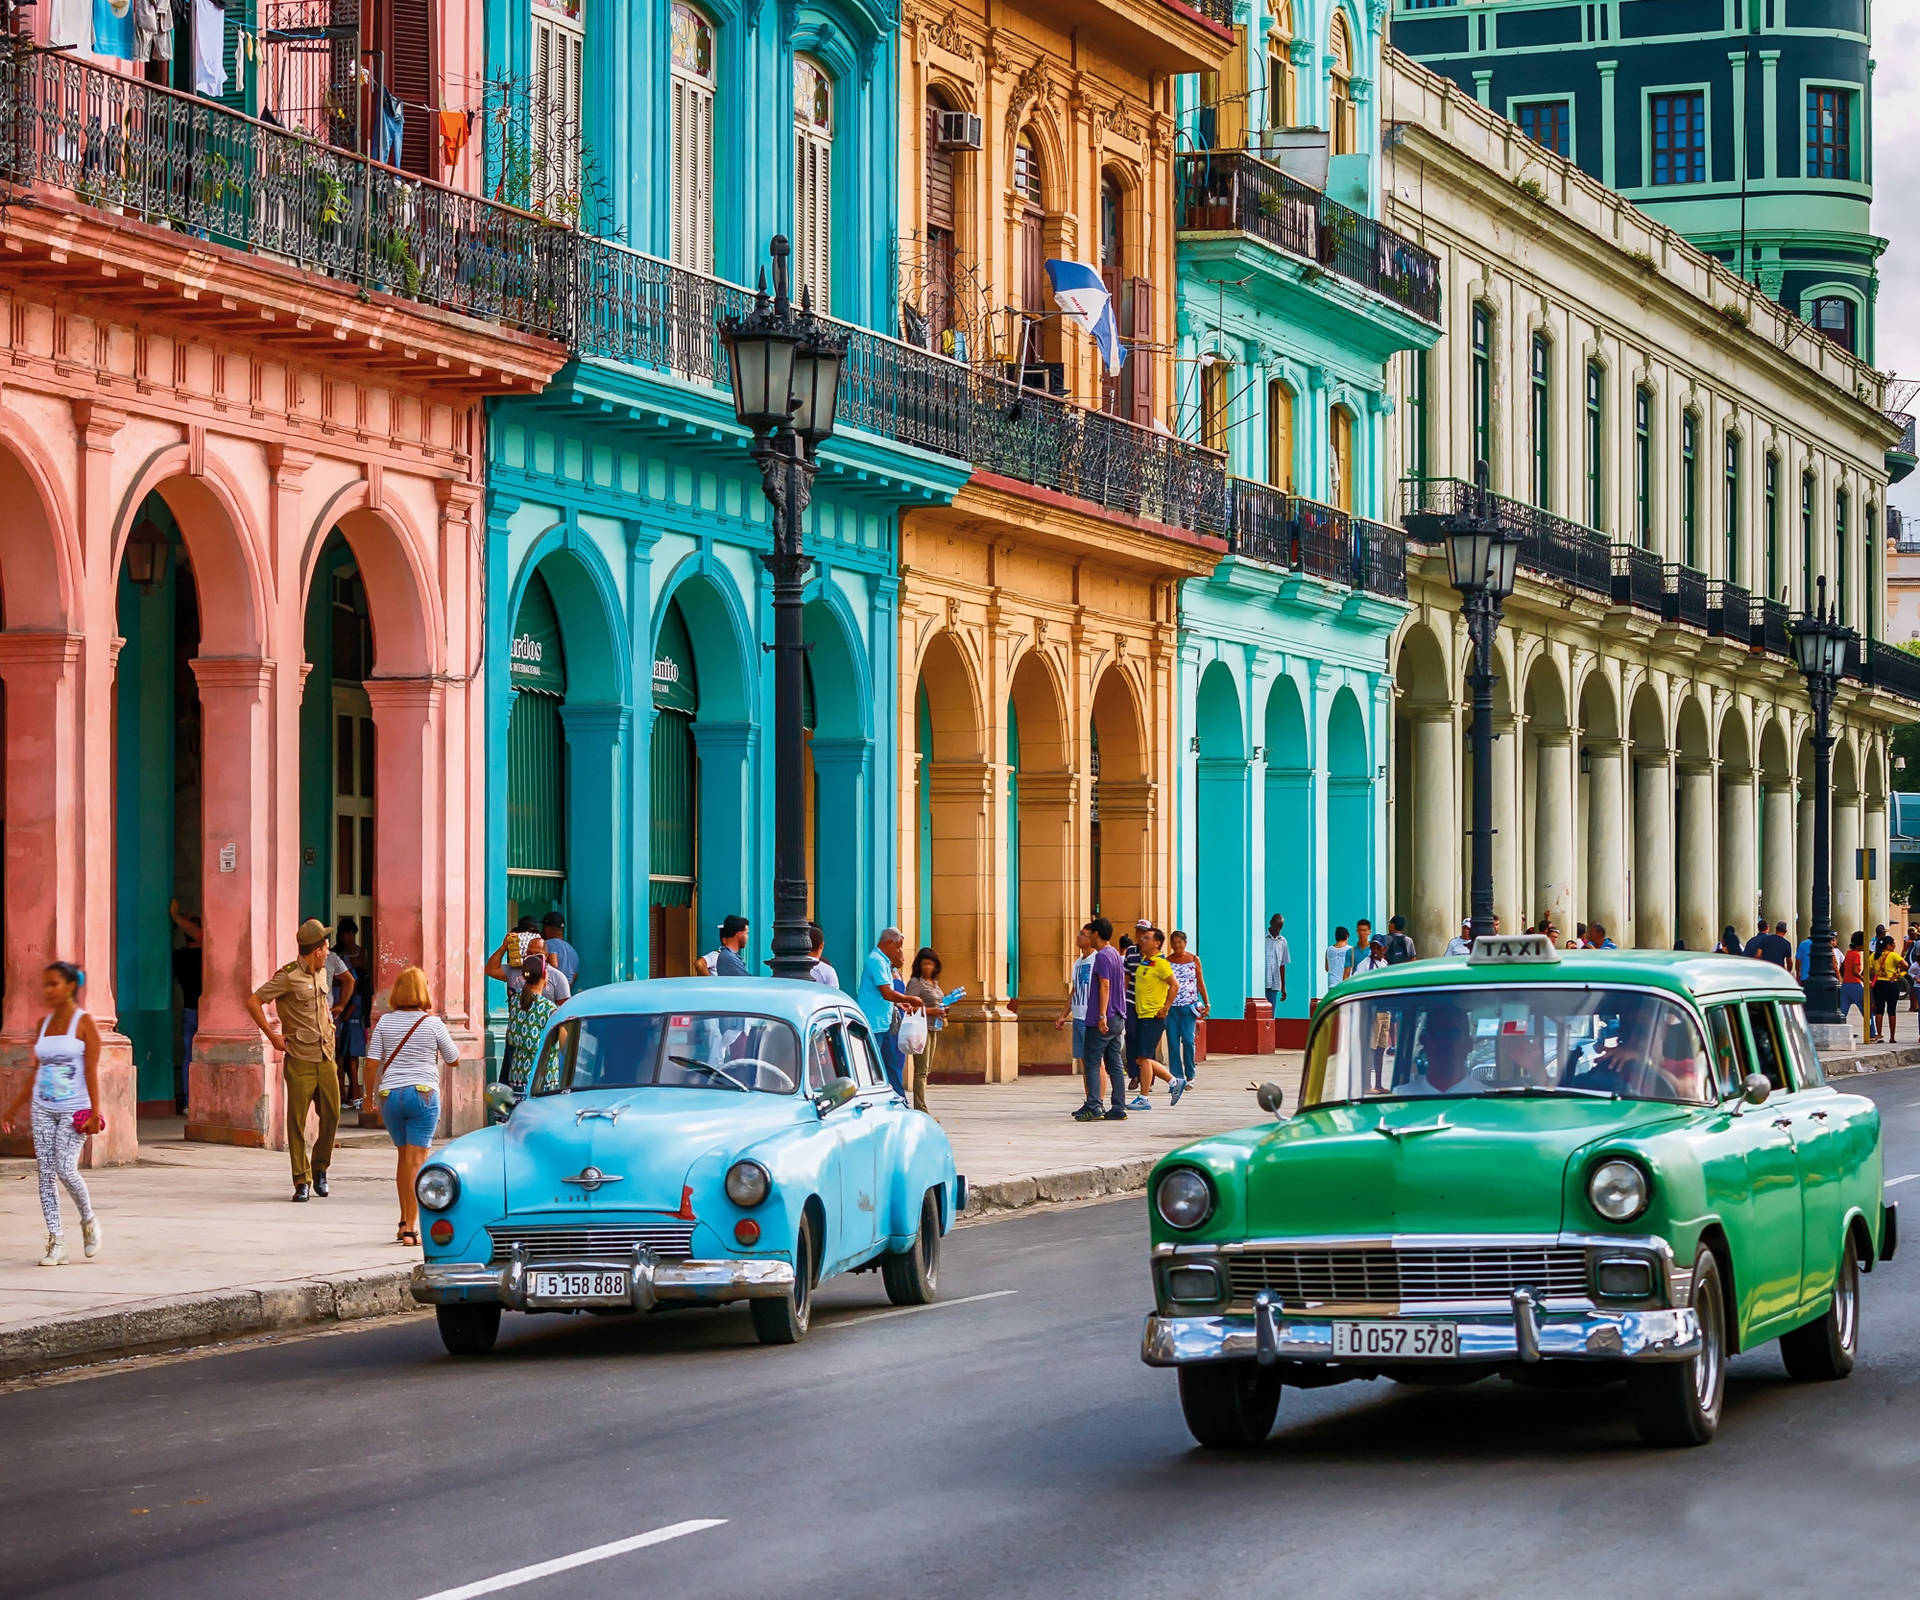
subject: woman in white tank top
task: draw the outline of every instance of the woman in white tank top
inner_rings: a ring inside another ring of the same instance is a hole
[[[100,1038],[92,1017],[78,1006],[78,993],[85,980],[84,972],[67,962],[52,962],[43,973],[43,993],[50,1013],[43,1019],[34,1046],[36,1069],[30,1084],[0,1118],[0,1132],[11,1133],[24,1101],[31,1097],[32,1134],[38,1169],[40,1196],[48,1234],[41,1266],[56,1266],[66,1262],[58,1189],[64,1185],[80,1212],[86,1257],[97,1255],[103,1237],[78,1165],[87,1135],[104,1131],[105,1123],[97,1111]]]

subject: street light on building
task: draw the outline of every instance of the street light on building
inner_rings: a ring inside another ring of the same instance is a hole
[[[772,514],[773,549],[762,557],[772,577],[775,668],[775,864],[772,975],[803,980],[811,975],[803,741],[804,635],[802,606],[810,559],[802,549],[802,521],[818,466],[817,448],[832,434],[845,345],[814,317],[809,302],[795,308],[789,295],[788,239],[777,235],[771,242],[774,293],[767,295],[764,272],[753,309],[746,316],[721,318],[719,331],[729,353],[736,418],[752,435],[751,449]]]
[[[1811,927],[1806,988],[1808,1023],[1844,1028],[1839,979],[1834,967],[1835,936],[1831,916],[1831,753],[1834,741],[1830,728],[1832,703],[1857,634],[1840,624],[1833,608],[1826,604],[1826,578],[1818,579],[1815,606],[1796,619],[1792,638],[1796,662],[1806,679],[1813,712],[1812,744],[1814,757],[1813,801],[1814,819]]]
[[[1497,520],[1489,501],[1487,463],[1478,463],[1474,487],[1464,490],[1456,510],[1441,524],[1450,581],[1459,593],[1475,656],[1469,682],[1473,695],[1473,759],[1470,905],[1473,938],[1489,937],[1495,932],[1493,865],[1493,652],[1504,600],[1513,592],[1520,540]]]

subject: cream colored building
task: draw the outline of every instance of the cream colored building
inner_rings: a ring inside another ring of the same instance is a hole
[[[1431,536],[1484,459],[1502,520],[1523,531],[1522,574],[1498,641],[1494,763],[1496,902],[1504,927],[1600,921],[1621,945],[1709,947],[1727,923],[1750,936],[1758,915],[1808,925],[1812,881],[1811,714],[1786,627],[1820,579],[1867,642],[1836,704],[1833,779],[1834,918],[1842,933],[1886,917],[1888,736],[1920,713],[1920,675],[1884,650],[1886,459],[1899,431],[1884,415],[1884,378],[1452,84],[1389,50],[1382,71],[1383,115],[1392,123],[1384,220],[1441,257],[1445,332],[1434,351],[1398,357],[1390,462],[1412,534]],[[1412,919],[1422,950],[1438,950],[1466,910],[1469,843],[1468,641],[1438,545],[1410,558],[1412,610],[1396,639],[1392,878],[1394,904]],[[1856,881],[1856,847],[1877,850],[1875,881]]]

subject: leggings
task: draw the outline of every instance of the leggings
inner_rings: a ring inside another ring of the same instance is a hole
[[[32,1137],[37,1161],[40,1199],[48,1232],[56,1237],[63,1233],[57,1183],[64,1185],[77,1206],[83,1224],[94,1218],[89,1193],[77,1167],[86,1137],[74,1127],[73,1112],[53,1109],[35,1101],[32,1106]]]

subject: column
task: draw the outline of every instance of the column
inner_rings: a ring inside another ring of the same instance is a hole
[[[1617,187],[1616,158],[1615,76],[1619,62],[1610,60],[1597,62],[1596,67],[1599,77],[1599,99],[1601,115],[1602,150],[1602,182],[1611,189]]]
[[[1019,779],[1019,865],[1018,988],[1021,1010],[1018,1033],[1018,1061],[1021,1069],[1071,1070],[1071,1039],[1052,1025],[1065,1003],[1075,951],[1074,932],[1087,915],[1079,909],[1077,876],[1073,871],[1072,833],[1080,786],[1078,774],[1064,770],[1021,771]]]
[[[632,720],[630,709],[620,704],[565,704],[560,710],[568,748],[567,820],[567,883],[573,939],[581,953],[581,982],[584,987],[641,976],[630,969],[628,915],[644,915],[642,909],[629,906],[622,891],[626,840],[618,821],[625,813],[626,744]]]
[[[709,723],[697,717],[693,726],[697,764],[697,822],[696,909],[701,925],[695,929],[697,949],[710,947],[700,942],[713,937],[722,918],[731,913],[746,915],[753,924],[746,953],[750,970],[764,975],[764,957],[771,943],[769,890],[757,885],[751,869],[758,809],[753,774],[759,729],[749,722]]]
[[[1521,736],[1516,717],[1496,715],[1494,720],[1493,787],[1495,909],[1501,930],[1514,933],[1523,930],[1528,920],[1520,877],[1519,853],[1519,743]]]
[[[1575,919],[1574,897],[1574,830],[1572,738],[1568,729],[1537,730],[1535,911],[1548,913],[1556,929],[1571,937]]]
[[[923,766],[930,810],[931,941],[942,954],[944,983],[965,986],[968,994],[941,1045],[941,1071],[969,1081],[1004,1081],[1017,1071],[1015,1021],[1004,1005],[1004,948],[992,934],[993,875],[989,870],[987,848],[989,815],[999,796],[993,766],[986,761],[925,761]]]
[[[1677,911],[1677,935],[1691,951],[1711,950],[1720,935],[1716,924],[1714,822],[1714,770],[1710,760],[1684,760],[1676,763],[1676,847],[1674,853]]]
[[[1795,940],[1810,935],[1812,923],[1813,842],[1814,834],[1814,804],[1811,783],[1803,783],[1798,792],[1796,833],[1796,924],[1794,930]]]
[[[1411,874],[1414,902],[1408,910],[1416,948],[1425,952],[1441,952],[1458,928],[1459,871],[1455,846],[1463,835],[1456,807],[1458,789],[1455,764],[1457,742],[1452,704],[1409,706],[1413,745],[1414,815],[1410,834]]]
[[[826,936],[826,953],[837,971],[851,975],[877,933],[893,916],[872,923],[867,911],[871,891],[869,863],[877,858],[868,841],[873,838],[870,804],[871,743],[858,737],[813,738],[812,751],[817,793],[817,818],[831,819],[829,830],[817,834],[812,870],[818,877],[813,886],[815,917]],[[907,944],[916,946],[917,928],[907,931]]]
[[[1756,880],[1758,849],[1755,824],[1754,774],[1748,769],[1733,771],[1723,768],[1721,775],[1719,833],[1720,923],[1733,926],[1743,941],[1753,934],[1759,898]]]
[[[1853,933],[1863,928],[1863,909],[1860,886],[1856,874],[1856,854],[1861,842],[1860,796],[1857,791],[1844,792],[1835,790],[1832,801],[1831,873],[1832,919],[1839,947],[1844,951]]]
[[[1668,752],[1663,750],[1635,756],[1635,903],[1631,944],[1642,949],[1669,949],[1674,939],[1674,883],[1672,774]]]
[[[264,658],[196,658],[193,663],[202,706],[204,985],[193,1057],[188,1068],[187,1138],[285,1149],[284,1090],[278,1065],[268,1059],[268,1047],[246,1011],[244,997],[295,952],[289,944],[283,951],[274,946],[269,912],[272,872],[266,826],[275,799],[267,711],[276,666]]]
[[[1775,779],[1762,782],[1761,867],[1761,909],[1770,923],[1785,921],[1792,932],[1797,918],[1795,812],[1793,787],[1787,780]]]
[[[1617,943],[1626,943],[1626,903],[1625,880],[1626,847],[1625,744],[1620,739],[1592,740],[1585,745],[1590,757],[1588,792],[1588,877],[1585,908],[1586,920],[1601,923]]]
[[[1870,927],[1885,924],[1889,916],[1890,842],[1886,798],[1875,796],[1868,800],[1865,813],[1864,846],[1874,852],[1876,876],[1867,883],[1866,923]]]

